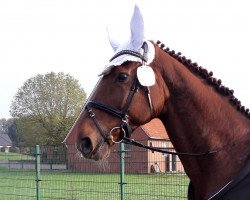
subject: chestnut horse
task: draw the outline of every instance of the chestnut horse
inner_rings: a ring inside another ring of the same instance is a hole
[[[227,196],[218,197],[219,193],[229,186],[236,180],[249,159],[250,147],[250,113],[233,94],[233,91],[222,85],[220,80],[214,78],[212,73],[194,63],[179,53],[172,51],[160,42],[155,43],[147,41],[153,45],[155,51],[153,61],[148,65],[153,71],[155,78],[155,83],[149,86],[142,84],[138,78],[138,68],[145,64],[147,50],[143,47],[144,53],[138,53],[138,51],[128,50],[119,51],[111,60],[126,55],[139,58],[143,61],[128,60],[104,72],[102,77],[74,126],[78,133],[77,148],[86,158],[98,160],[108,157],[111,146],[129,136],[131,131],[157,117],[162,121],[177,152],[201,153],[217,149],[214,153],[198,156],[179,155],[187,175],[191,181],[189,199],[249,199],[250,195],[239,198]],[[250,189],[249,181],[245,186],[245,191]],[[141,47],[145,44],[141,42]]]

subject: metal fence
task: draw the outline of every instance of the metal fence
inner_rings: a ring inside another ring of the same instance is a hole
[[[19,200],[17,199],[28,200],[35,199],[42,200],[48,199],[69,200],[95,199],[122,200],[137,200],[186,199],[187,193],[187,186],[189,181],[178,158],[173,156],[136,148],[128,145],[119,147],[119,145],[113,148],[108,159],[97,162],[84,159],[76,150],[74,145],[67,147],[63,146],[39,146],[28,148],[9,148],[11,149],[2,148],[0,154],[0,200]],[[164,148],[172,148],[172,146],[157,144]]]

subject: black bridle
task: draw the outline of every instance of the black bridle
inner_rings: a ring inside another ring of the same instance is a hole
[[[149,87],[147,87],[143,86],[139,83],[138,78],[136,78],[130,89],[130,91],[125,104],[121,110],[120,110],[109,105],[94,101],[89,101],[86,105],[86,110],[88,111],[89,115],[93,120],[100,133],[106,143],[107,142],[111,141],[117,143],[123,142],[124,138],[130,138],[132,131],[132,129],[128,121],[128,112],[135,95],[139,88],[145,87],[145,92],[147,95],[150,109],[151,117],[153,118],[154,113],[153,112],[153,107],[150,94],[150,90]],[[108,113],[113,116],[118,118],[122,121],[121,122],[120,126],[115,127],[111,129],[111,131],[107,135],[96,118],[95,114],[92,109],[93,108],[98,109]],[[148,47],[146,42],[145,42],[142,47],[143,51],[143,55],[137,52],[129,50],[124,50],[119,52],[113,56],[110,60],[111,61],[118,57],[122,55],[131,55],[140,58],[142,61],[142,66],[146,63],[148,59],[147,60]],[[118,129],[120,129],[121,134],[123,134],[120,140],[116,141],[113,138],[113,132]]]
[[[132,129],[128,121],[128,114],[130,106],[133,100],[136,93],[141,86],[138,81],[137,78],[131,88],[125,104],[121,111],[120,110],[109,105],[94,101],[89,101],[86,106],[86,110],[88,111],[89,115],[93,120],[105,142],[109,142],[111,140],[112,142],[119,143],[126,137],[128,138],[131,136],[132,130]],[[119,127],[118,126],[111,129],[110,133],[108,134],[107,135],[96,118],[92,108],[98,109],[108,113],[113,116],[118,118],[122,121]],[[120,129],[123,135],[123,136],[120,141],[115,141],[112,134],[116,129]]]
[[[109,105],[94,101],[88,101],[85,107],[97,128],[104,140],[104,142],[110,144],[110,140],[115,143],[119,143],[123,142],[124,143],[129,144],[147,149],[153,151],[181,156],[204,156],[213,154],[218,152],[224,149],[225,147],[220,148],[212,150],[208,150],[207,152],[196,153],[180,152],[174,152],[159,148],[145,145],[134,140],[130,138],[132,131],[128,118],[129,110],[135,95],[140,88],[145,87],[145,92],[147,95],[151,116],[151,120],[154,116],[154,112],[150,94],[150,90],[149,87],[143,86],[139,83],[138,78],[136,78],[131,88],[124,107],[120,110]],[[92,109],[93,108],[106,112],[115,117],[120,118],[121,122],[120,126],[114,127],[110,130],[109,134],[105,133],[105,132],[98,121]],[[146,64],[147,58],[147,54],[148,48],[145,42],[142,47],[144,51],[143,55],[137,52],[126,50],[119,52],[112,57],[110,61],[122,55],[128,54],[140,58],[142,61],[142,65]],[[119,140],[114,140],[113,136],[113,132],[118,129],[119,129],[122,136]]]

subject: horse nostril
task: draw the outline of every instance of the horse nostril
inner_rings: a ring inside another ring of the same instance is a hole
[[[82,153],[86,155],[91,153],[93,149],[92,144],[90,138],[86,137],[87,138],[83,138],[81,141],[81,147]]]

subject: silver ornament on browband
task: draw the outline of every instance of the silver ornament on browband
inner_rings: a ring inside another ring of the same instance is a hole
[[[155,76],[154,72],[150,66],[146,65],[146,64],[148,60],[148,43],[144,42],[142,46],[143,52],[143,57],[147,58],[146,59],[146,61],[142,60],[142,64],[141,66],[137,68],[137,76],[138,80],[142,86],[147,86],[145,87],[151,86],[155,84]]]
[[[151,86],[155,84],[155,76],[154,72],[151,67],[146,65],[143,65],[137,68],[137,76],[138,80],[142,86]]]

